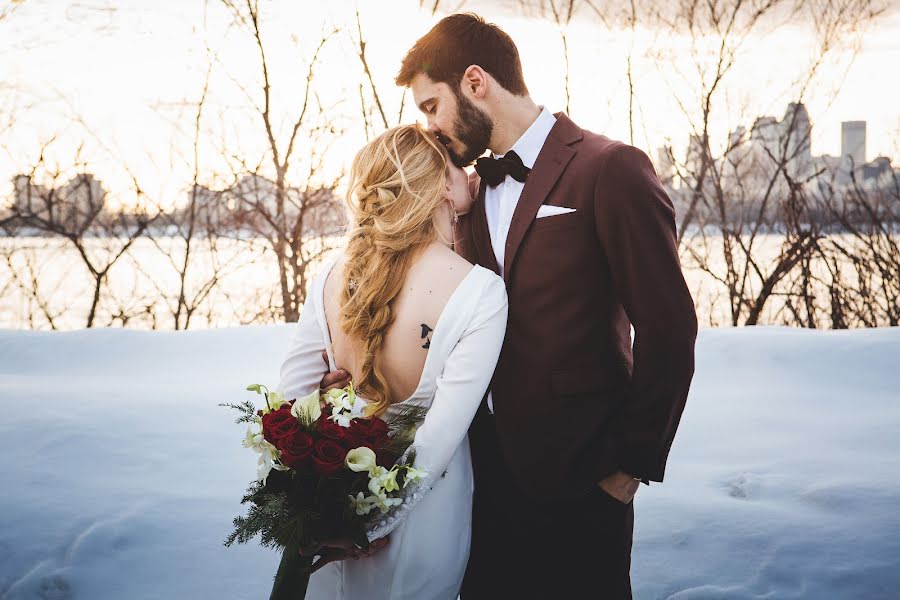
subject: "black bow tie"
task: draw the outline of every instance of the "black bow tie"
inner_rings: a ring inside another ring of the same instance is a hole
[[[501,183],[507,175],[520,182],[525,182],[531,169],[527,167],[525,167],[521,159],[514,151],[510,151],[502,157],[498,159],[487,157],[480,158],[476,161],[475,170],[488,186],[495,187]]]

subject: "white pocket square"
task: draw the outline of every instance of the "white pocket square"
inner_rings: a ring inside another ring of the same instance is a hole
[[[541,205],[538,211],[536,218],[540,218],[570,213],[576,211],[576,209],[566,207],[549,205]]]

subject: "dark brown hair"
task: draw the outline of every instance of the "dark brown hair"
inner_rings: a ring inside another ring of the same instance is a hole
[[[477,65],[492,76],[505,89],[517,96],[528,95],[517,48],[511,38],[495,24],[488,23],[478,15],[467,13],[449,15],[440,21],[410,49],[404,58],[395,81],[400,86],[408,86],[416,75],[424,72],[433,81],[447,83],[456,94],[464,72],[470,65]]]

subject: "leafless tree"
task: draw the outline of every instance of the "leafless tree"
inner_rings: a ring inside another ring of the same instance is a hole
[[[684,258],[726,288],[729,303],[728,323],[752,325],[768,320],[780,320],[804,326],[815,326],[815,320],[799,317],[797,293],[810,310],[814,303],[808,286],[794,284],[810,274],[812,257],[822,237],[813,214],[809,188],[823,173],[811,160],[809,119],[802,104],[807,91],[829,56],[842,48],[842,42],[865,28],[880,13],[875,3],[862,0],[828,0],[814,3],[773,0],[718,0],[710,3],[691,0],[656,12],[654,16],[674,31],[687,32],[691,41],[692,73],[669,62],[665,67],[693,85],[694,97],[675,97],[693,132],[685,161],[673,161],[682,186],[677,192],[681,217],[678,236]],[[717,111],[721,111],[727,80],[750,36],[759,30],[765,30],[803,14],[810,10],[818,51],[807,69],[796,78],[795,99],[780,123],[756,122],[751,130],[733,131],[722,145],[711,139],[710,126]],[[769,300],[780,295],[782,302],[766,317]],[[773,248],[776,239],[780,247]]]
[[[48,164],[45,158],[45,144],[30,173],[19,176],[16,181],[16,200],[10,210],[19,227],[42,236],[64,240],[77,254],[91,281],[91,297],[84,327],[91,327],[95,325],[103,293],[110,271],[148,227],[151,222],[145,215],[109,211],[107,204],[108,196],[101,183],[89,173],[79,150],[70,169]]]
[[[220,250],[220,243],[228,245],[234,241],[231,232],[237,224],[222,192],[208,188],[201,183],[200,145],[205,132],[203,125],[210,84],[210,75],[215,62],[212,56],[196,102],[185,103],[191,114],[188,137],[191,141],[190,154],[186,159],[192,175],[185,206],[159,211],[156,227],[145,234],[177,279],[174,288],[165,277],[152,273],[137,260],[133,261],[133,269],[142,274],[155,290],[157,301],[165,304],[175,330],[188,329],[194,317],[210,299],[214,291],[230,275],[253,261],[253,257],[239,252]],[[155,303],[146,303],[143,312],[150,317],[155,328],[159,321]],[[207,322],[214,325],[218,319],[212,316]]]
[[[335,230],[338,210],[334,191],[339,180],[317,181],[324,173],[323,162],[329,147],[340,133],[336,124],[331,120],[314,89],[314,79],[321,52],[340,31],[332,29],[323,34],[307,63],[305,86],[302,95],[293,104],[299,107],[286,131],[280,132],[273,106],[274,74],[268,52],[265,16],[257,0],[221,0],[233,20],[233,26],[251,41],[257,55],[259,77],[255,92],[251,92],[251,83],[237,82],[247,97],[252,100],[257,121],[267,143],[267,165],[250,165],[243,159],[236,160],[232,184],[226,194],[238,202],[244,223],[254,233],[267,241],[276,258],[281,307],[271,307],[270,318],[291,322],[297,320],[305,298],[312,267],[331,249],[327,239]],[[304,173],[295,173],[299,163],[294,156],[302,140]]]
[[[830,304],[820,319],[833,328],[891,326],[900,325],[900,179],[895,172],[885,172],[881,177],[862,182],[856,170],[851,170],[851,182],[850,186],[838,187],[831,181],[823,182],[816,200],[837,227],[838,234],[828,236],[818,247],[817,257],[826,271],[812,274],[819,287],[829,290]]]

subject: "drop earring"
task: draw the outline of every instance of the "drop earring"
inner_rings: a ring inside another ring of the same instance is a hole
[[[459,220],[459,216],[452,201],[453,200],[446,196],[445,200],[448,204],[448,206],[450,213],[450,218],[453,225],[457,224]]]

